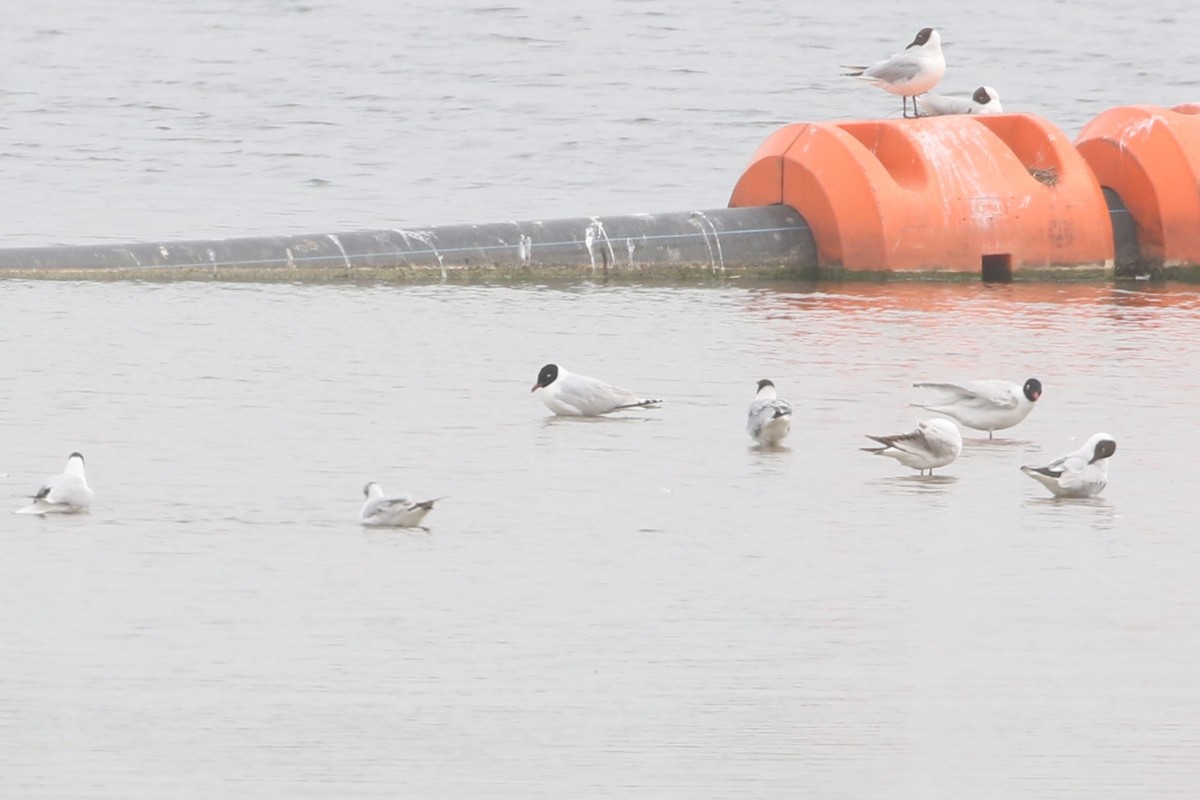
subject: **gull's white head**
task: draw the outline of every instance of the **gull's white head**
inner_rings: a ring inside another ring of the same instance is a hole
[[[371,481],[366,484],[363,489],[364,496],[368,499],[374,499],[383,497],[384,493],[381,487],[375,482]]]
[[[917,427],[924,432],[927,439],[943,443],[953,449],[956,455],[962,452],[962,438],[961,433],[955,423],[949,420],[941,418],[931,418],[920,422]]]

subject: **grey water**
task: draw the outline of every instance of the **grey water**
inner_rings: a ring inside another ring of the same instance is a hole
[[[528,797],[1190,797],[1200,783],[1199,552],[1193,504],[1200,291],[1164,285],[743,285],[732,275],[700,285],[424,286],[2,281],[0,302],[0,796],[25,798]],[[1196,9],[1187,4],[1011,4],[993,18],[961,4],[930,3],[919,20],[880,2],[841,7],[663,2],[576,4],[234,2],[85,4],[66,0],[26,5],[0,29],[3,246],[265,234],[721,206],[753,148],[781,123],[898,114],[896,98],[838,80],[836,67],[898,51],[924,23],[943,28],[950,90],[996,85],[1010,109],[1042,114],[1071,133],[1113,104],[1197,100]],[[1039,376],[1047,390],[1028,420],[989,443],[970,431],[962,457],[931,479],[859,450],[869,434],[904,432],[920,418],[912,381]],[[529,388],[547,360],[667,400],[663,407],[599,420],[553,419]],[[1057,502],[1017,469],[1071,450],[1100,429],[1118,440],[1108,490],[1092,501]],[[74,449],[84,452],[96,500],[90,514],[49,520],[9,515]],[[364,482],[441,500],[422,531],[366,531],[356,523]],[[742,429],[756,380],[770,376],[799,412],[785,450],[758,451]]]
[[[866,286],[806,292],[784,288],[410,287],[6,282],[0,300],[5,325],[0,495],[12,509],[75,448],[84,452],[97,499],[90,515],[52,519],[10,516],[0,523],[0,784],[8,797],[424,796],[623,797],[1187,796],[1200,779],[1196,616],[1200,606],[1200,549],[1191,494],[1199,442],[1193,399],[1200,390],[1200,294],[1193,289],[1132,291],[1098,286]],[[992,443],[970,433],[961,458],[931,480],[859,449],[868,433],[904,432],[920,418],[911,381],[982,375],[1040,376],[1047,391],[1027,421]],[[554,419],[529,389],[547,359],[667,399],[662,408],[597,420]],[[1118,440],[1108,490],[1093,501],[1057,502],[1017,468],[1069,451],[1100,429]],[[441,500],[426,532],[363,531],[356,521],[365,481]],[[785,451],[754,450],[742,426],[757,378],[771,376],[800,412]]]
[[[1144,102],[1168,106],[1200,99],[1200,60],[1192,35],[1200,28],[1200,5],[1175,0],[1071,2],[1020,0],[989,10],[950,0],[903,6],[874,0],[846,5],[696,0],[609,0],[590,4],[460,0],[213,0],[167,5],[149,0],[98,3],[46,0],[16,13],[0,31],[1,247],[300,233],[700,209],[724,206],[747,161],[769,133],[790,122],[900,116],[900,99],[840,76],[842,64],[869,63],[903,49],[922,25],[939,26],[949,67],[938,92],[971,92],[981,83],[996,87],[1007,110],[1039,114],[1073,137],[1088,120],[1114,106]]]

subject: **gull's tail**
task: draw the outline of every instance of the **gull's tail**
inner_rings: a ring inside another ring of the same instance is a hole
[[[617,406],[613,410],[642,407],[656,407],[665,401],[662,399],[641,399],[635,402]]]
[[[428,511],[433,509],[435,503],[446,498],[448,496],[442,496],[425,501],[414,503],[414,508]]]

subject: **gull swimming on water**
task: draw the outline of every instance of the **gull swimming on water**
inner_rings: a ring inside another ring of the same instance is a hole
[[[572,373],[556,364],[546,364],[539,372],[531,392],[541,390],[541,400],[555,415],[595,417],[617,410],[639,407],[652,407],[662,403],[662,399],[644,399],[624,389],[618,388],[593,378]]]
[[[1028,378],[1023,385],[996,379],[977,380],[960,384],[923,382],[912,384],[916,388],[929,388],[941,392],[944,396],[936,403],[914,403],[911,405],[953,418],[966,427],[988,432],[991,439],[995,431],[1010,428],[1024,420],[1042,394],[1042,383],[1036,378]]]
[[[950,464],[958,457],[962,448],[962,439],[957,427],[950,421],[938,418],[920,421],[915,430],[904,434],[884,436],[867,435],[871,439],[880,443],[881,447],[861,448],[865,451],[894,458],[904,465],[917,470],[922,474],[927,470],[932,477],[932,469]]]
[[[943,95],[928,92],[914,99],[919,111],[928,116],[977,114],[982,115],[1003,113],[998,93],[990,86],[980,86],[969,98]]]
[[[1097,496],[1107,486],[1108,459],[1115,453],[1116,443],[1112,436],[1106,433],[1096,433],[1080,449],[1041,466],[1021,466],[1023,472],[1043,485],[1058,497],[1085,498]]]
[[[385,497],[383,490],[378,483],[371,481],[364,486],[363,493],[366,499],[360,514],[361,524],[368,527],[423,527],[419,524],[432,509],[435,502],[441,498],[418,502],[408,495]]]
[[[68,459],[63,473],[48,478],[33,497],[34,502],[28,506],[18,509],[13,513],[40,515],[56,513],[79,513],[89,509],[95,494],[87,483],[84,468],[84,458],[79,452],[73,452]]]
[[[758,444],[769,447],[778,445],[790,432],[792,413],[792,408],[788,402],[777,398],[776,388],[771,380],[764,379],[757,382],[757,393],[749,408],[747,424],[747,432]]]
[[[903,117],[908,118],[907,100],[928,91],[938,84],[945,73],[946,63],[941,48],[940,36],[935,29],[927,27],[921,29],[904,51],[867,67],[859,66],[845,66],[850,71],[842,75],[859,78],[892,94],[903,96]],[[916,104],[914,99],[914,116],[916,116]]]

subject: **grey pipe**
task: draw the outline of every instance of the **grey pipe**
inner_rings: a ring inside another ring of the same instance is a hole
[[[120,278],[125,277],[308,280],[386,277],[441,278],[477,274],[507,278],[540,278],[598,276],[680,277],[697,274],[724,274],[727,270],[769,277],[818,277],[818,252],[811,229],[798,212],[785,205],[684,212],[381,230],[299,236],[234,238],[221,240],[0,249],[0,277]],[[1108,188],[1104,190],[1112,223],[1118,277],[1156,271],[1139,260],[1135,226],[1120,198]],[[833,267],[825,277],[855,277]]]
[[[506,277],[563,275],[563,269],[591,274],[633,274],[678,276],[684,272],[756,271],[765,274],[816,275],[817,248],[807,222],[789,206],[776,205],[670,213],[382,230],[300,236],[235,238],[220,240],[0,249],[0,274],[12,276],[102,277],[154,276],[197,277],[333,278],[384,273],[446,277],[461,271],[499,272]]]

